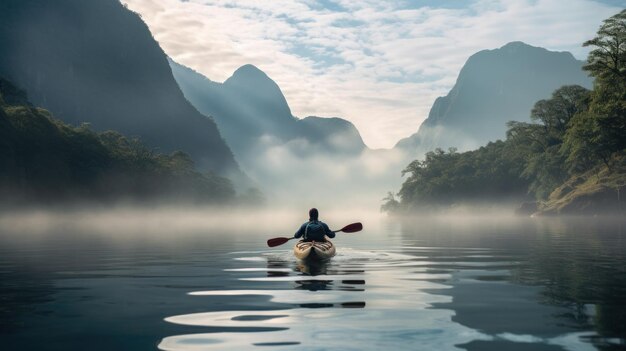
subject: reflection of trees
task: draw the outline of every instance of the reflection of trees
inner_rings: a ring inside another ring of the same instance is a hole
[[[626,241],[623,237],[624,224],[621,220],[592,219],[550,219],[537,222],[537,237],[530,248],[527,264],[512,271],[513,280],[520,283],[541,286],[545,303],[569,308],[571,312],[563,317],[580,327],[592,324],[600,336],[606,338],[626,338],[626,306],[623,301],[626,294]],[[596,342],[598,347],[605,348],[600,340]]]
[[[435,217],[409,219],[402,222],[401,234],[405,245],[419,247],[418,251],[407,247],[405,254],[426,255],[425,261],[437,263],[431,269],[447,268],[440,263],[450,263],[449,268],[465,270],[457,261],[479,263],[516,261],[520,263],[497,268],[509,270],[510,276],[491,276],[496,280],[509,280],[513,283],[537,287],[541,304],[548,305],[542,310],[538,308],[539,313],[545,312],[556,318],[556,323],[531,319],[522,322],[505,320],[509,317],[506,311],[515,300],[518,292],[514,289],[503,289],[493,292],[489,286],[477,287],[485,284],[482,277],[470,272],[471,284],[454,283],[452,288],[439,293],[453,297],[453,303],[437,305],[456,311],[455,321],[475,329],[523,334],[524,328],[532,329],[536,323],[558,330],[553,336],[550,330],[545,330],[551,337],[568,330],[595,330],[599,336],[590,338],[589,342],[604,350],[611,350],[612,346],[606,343],[606,338],[619,338],[623,344],[626,337],[626,247],[626,222],[622,219],[611,220],[599,218],[568,218],[500,219]],[[483,248],[491,252],[482,257],[474,257],[471,248]],[[494,266],[479,268],[480,274],[494,268]],[[474,304],[484,304],[484,309],[476,309]],[[475,288],[472,296],[467,287]],[[488,300],[492,297],[503,299],[499,301]],[[511,300],[501,294],[511,294]],[[525,302],[532,309],[533,302]],[[482,327],[496,326],[490,330]],[[481,295],[481,290],[488,294]]]

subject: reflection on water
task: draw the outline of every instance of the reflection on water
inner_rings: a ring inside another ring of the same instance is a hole
[[[277,305],[276,310],[264,311],[228,310],[172,316],[167,318],[167,322],[191,326],[227,326],[234,329],[228,333],[190,334],[167,337],[158,346],[165,350],[190,350],[232,347],[243,349],[261,345],[279,346],[283,349],[317,349],[327,347],[342,349],[383,349],[407,347],[409,342],[438,349],[458,343],[487,337],[460,325],[446,326],[453,312],[442,309],[426,309],[434,303],[450,301],[449,297],[428,293],[426,289],[443,289],[448,287],[432,280],[440,280],[450,276],[445,273],[429,273],[429,268],[423,267],[425,260],[397,252],[367,251],[343,249],[332,260],[325,262],[304,262],[294,260],[289,252],[261,252],[252,258],[237,259],[250,265],[229,270],[241,281],[251,282],[249,290],[215,290],[189,292],[193,297],[240,296],[266,298]],[[237,328],[269,327],[277,329],[260,332],[241,331]],[[269,283],[268,289],[253,289],[255,283]]]
[[[409,349],[417,345],[427,349],[521,349],[546,350],[559,349],[580,350],[595,349],[590,342],[619,346],[621,339],[604,339],[594,332],[581,332],[579,326],[566,325],[563,321],[570,311],[562,306],[548,306],[536,301],[542,290],[534,286],[511,285],[512,273],[528,268],[519,256],[508,254],[499,249],[479,248],[425,247],[405,246],[382,251],[361,251],[345,249],[330,261],[317,263],[294,261],[286,252],[282,257],[268,252],[249,258],[239,258],[240,262],[256,263],[255,267],[230,268],[230,272],[247,274],[236,279],[251,282],[272,283],[272,289],[221,290],[189,292],[194,296],[225,296],[268,297],[270,301],[280,305],[274,310],[261,313],[245,310],[198,313],[168,317],[167,322],[183,325],[211,327],[219,326],[234,328],[227,333],[191,334],[166,337],[158,346],[165,350],[220,349],[226,347],[247,348],[263,345],[279,346],[283,349],[317,349],[327,347],[342,349]],[[276,329],[259,332],[239,331],[238,327],[257,328],[270,326]],[[354,307],[361,310],[344,310]]]
[[[507,221],[421,219],[381,226],[352,237],[337,237],[338,255],[326,262],[301,262],[294,259],[290,246],[258,250],[268,235],[254,235],[247,232],[220,233],[192,232],[154,240],[149,234],[110,239],[107,235],[65,230],[27,239],[24,233],[0,231],[0,336],[4,350],[127,349],[200,350],[249,349],[294,350],[396,350],[620,350],[626,348],[626,244],[621,221],[538,219]]]

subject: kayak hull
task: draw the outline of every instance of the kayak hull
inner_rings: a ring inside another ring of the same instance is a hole
[[[311,242],[299,241],[294,247],[294,254],[298,259],[303,260],[307,259],[316,260],[323,260],[328,259],[334,256],[336,252],[335,247],[333,243],[329,241],[321,242]]]

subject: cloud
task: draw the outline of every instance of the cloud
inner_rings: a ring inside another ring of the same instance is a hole
[[[283,91],[295,116],[342,116],[355,124],[369,147],[392,147],[399,139],[414,133],[425,118],[435,98],[446,94],[453,85],[460,69],[470,55],[480,50],[497,48],[511,41],[520,41],[558,51],[570,51],[579,59],[585,59],[588,48],[582,48],[581,43],[594,35],[602,20],[618,12],[620,7],[589,0],[574,0],[566,2],[554,0],[479,0],[464,2],[434,2],[429,6],[416,6],[410,1],[336,1],[334,7],[315,0],[284,1],[180,0],[122,0],[133,10],[141,14],[165,52],[175,60],[200,72],[215,81],[224,81],[240,66],[250,63],[259,67],[277,82]]]

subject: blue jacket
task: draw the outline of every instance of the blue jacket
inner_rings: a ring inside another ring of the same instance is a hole
[[[313,220],[304,223],[295,234],[294,237],[297,238],[303,237],[303,240],[308,241],[325,241],[325,235],[331,238],[335,238],[335,233],[330,230],[327,224],[317,220]]]

